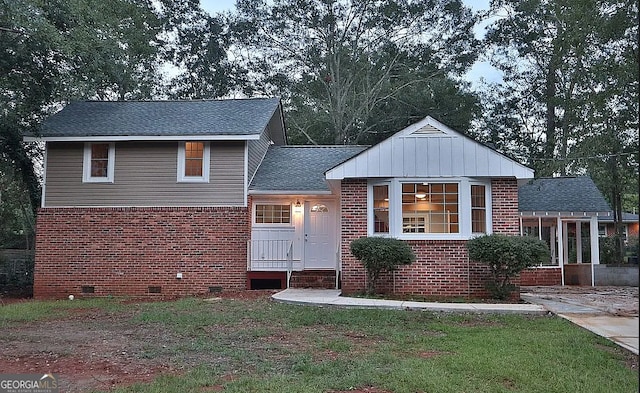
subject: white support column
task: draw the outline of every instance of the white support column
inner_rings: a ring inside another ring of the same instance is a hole
[[[562,252],[563,259],[564,263],[569,263],[569,252],[568,231],[568,222],[566,221],[561,221],[562,225],[561,226],[562,233],[561,231],[562,236],[558,237],[560,238],[562,243],[563,243]]]
[[[521,215],[519,218],[520,235],[522,238],[523,234],[523,220]]]
[[[563,223],[560,217],[557,217],[557,232],[558,244],[558,258],[559,264],[561,268],[561,282],[563,286],[565,285],[564,272],[564,232]]]
[[[538,219],[538,236],[539,240],[542,240],[542,217],[539,216]]]
[[[593,216],[590,220],[590,240],[591,262],[592,286],[595,286],[595,278],[594,273],[596,264],[599,264],[599,246],[598,227],[598,223],[597,216]]]
[[[576,258],[577,258],[576,262],[579,263],[583,263],[582,252],[582,238],[581,233],[582,227],[582,223],[581,221],[577,221],[575,222],[576,242]]]

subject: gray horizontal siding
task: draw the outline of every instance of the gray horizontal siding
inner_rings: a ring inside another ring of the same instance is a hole
[[[211,142],[210,183],[177,183],[177,142],[122,142],[115,145],[115,162],[114,183],[82,183],[83,143],[49,143],[47,149],[45,207],[64,206],[235,206],[244,204],[244,142]]]
[[[270,144],[270,138],[267,132],[263,132],[259,140],[254,140],[248,141],[248,181],[250,181],[256,173],[257,169],[262,161]]]

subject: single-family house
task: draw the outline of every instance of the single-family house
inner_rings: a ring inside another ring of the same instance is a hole
[[[533,178],[533,170],[428,117],[406,128],[375,146],[288,146],[281,104],[277,98],[257,99],[182,101],[73,102],[44,122],[40,134],[26,139],[45,142],[43,201],[38,213],[34,294],[39,298],[79,295],[184,296],[227,290],[297,286],[339,286],[347,294],[365,289],[365,271],[348,249],[351,241],[362,236],[389,236],[406,240],[417,254],[417,261],[384,278],[387,288],[396,292],[440,296],[483,296],[488,272],[485,266],[469,260],[465,245],[470,237],[485,233],[519,234],[518,180]]]
[[[622,235],[626,243],[632,238],[638,238],[639,234],[639,216],[640,215],[628,212],[623,212],[621,217],[622,229]],[[615,227],[613,213],[609,216],[602,216],[598,217],[598,235],[601,237],[607,237],[615,235],[616,231]]]

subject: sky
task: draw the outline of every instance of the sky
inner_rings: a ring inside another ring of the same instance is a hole
[[[466,79],[471,82],[473,88],[480,88],[480,81],[482,78],[488,82],[497,82],[501,81],[501,76],[500,72],[491,66],[488,61],[477,61],[466,75]],[[212,14],[218,12],[232,10],[235,6],[235,0],[200,0],[202,8]],[[489,8],[489,0],[463,0],[473,11],[486,10]],[[475,31],[477,38],[482,38],[486,24],[476,27]]]

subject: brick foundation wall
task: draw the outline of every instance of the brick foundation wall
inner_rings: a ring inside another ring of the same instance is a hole
[[[211,286],[227,290],[244,289],[246,284],[246,248],[250,233],[248,208],[204,208],[43,208],[38,212],[34,284],[34,298],[62,298],[72,294],[83,297],[82,286],[93,287],[95,292],[84,296],[137,296],[172,297],[208,293]],[[161,287],[161,293],[149,293],[149,287]],[[182,279],[175,278],[178,271],[184,275]]]
[[[523,270],[520,275],[520,285],[525,286],[553,286],[562,284],[561,270],[559,266],[555,268],[532,268]]]
[[[394,274],[381,277],[378,288],[382,292],[392,292],[398,294],[411,294],[423,296],[463,297],[484,297],[488,296],[484,283],[489,279],[489,268],[474,261],[469,261],[465,241],[455,240],[447,241],[425,240],[423,241],[409,241],[417,259],[412,265],[400,267]],[[342,180],[341,203],[342,207],[341,228],[342,291],[346,294],[364,292],[366,285],[366,273],[361,264],[351,255],[349,247],[352,241],[367,234],[367,182],[362,179]],[[492,181],[493,232],[515,235],[519,233],[517,194],[517,183],[515,179],[497,179]]]

